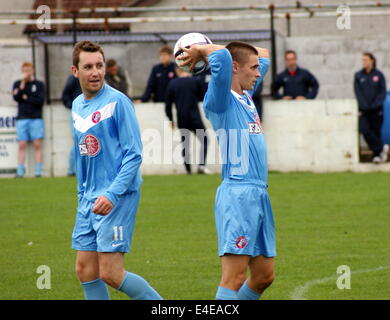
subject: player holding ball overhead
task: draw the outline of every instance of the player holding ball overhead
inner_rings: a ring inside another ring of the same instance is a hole
[[[175,59],[183,61],[180,66],[193,68],[200,60],[207,61],[211,69],[211,78],[204,101],[204,111],[217,134],[223,163],[222,170],[223,181],[217,190],[215,205],[215,217],[218,240],[218,248],[221,259],[222,271],[221,281],[215,299],[226,300],[257,300],[274,279],[274,256],[276,256],[274,222],[270,201],[267,191],[267,179],[268,171],[266,145],[261,123],[251,96],[266,74],[270,63],[268,50],[254,47],[249,44],[241,42],[232,42],[225,46],[210,44],[196,44],[181,49],[186,53]],[[249,278],[246,277],[249,268]]]

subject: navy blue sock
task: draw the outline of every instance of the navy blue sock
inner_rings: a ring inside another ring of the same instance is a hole
[[[88,300],[110,300],[109,296],[107,286],[104,281],[99,278],[96,279],[88,282],[82,282],[81,285],[82,285],[84,289],[85,299]]]
[[[152,288],[146,280],[139,276],[133,273],[127,272],[121,284],[117,289],[127,294],[131,298],[135,300],[163,300],[161,296],[157,292],[157,291]]]

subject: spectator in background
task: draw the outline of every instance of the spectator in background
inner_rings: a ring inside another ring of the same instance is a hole
[[[296,52],[292,50],[286,51],[284,56],[285,58],[286,68],[284,71],[277,75],[275,80],[272,86],[273,97],[276,99],[292,100],[293,99],[299,100],[310,99],[314,99],[317,95],[319,87],[318,81],[316,79],[308,70],[301,68],[297,65],[297,57]],[[283,94],[281,95],[278,90],[282,87],[283,89]]]
[[[128,80],[125,74],[114,59],[109,59],[106,63],[106,71],[105,80],[107,84],[121,92],[129,97],[128,88]]]
[[[209,67],[208,69],[200,74],[195,76],[200,82],[201,84],[201,92],[200,101],[203,101],[208,88],[208,85],[211,78],[211,70]]]
[[[25,162],[27,145],[29,141],[32,141],[34,147],[35,157],[35,176],[40,177],[42,173],[42,161],[43,157],[42,152],[42,143],[44,136],[44,124],[42,116],[42,109],[45,99],[45,88],[44,83],[38,80],[34,79],[34,68],[33,64],[29,62],[22,63],[22,79],[14,82],[13,87],[13,98],[18,104],[18,109],[16,125],[16,129],[18,145],[18,160],[17,173],[16,177],[23,177],[25,173]]]
[[[187,174],[191,174],[191,168],[189,151],[190,143],[190,130],[194,133],[201,143],[200,160],[198,170],[198,174],[207,174],[211,173],[206,167],[207,148],[208,138],[205,132],[205,127],[202,121],[198,106],[198,102],[202,97],[202,82],[199,78],[195,77],[179,68],[176,68],[176,73],[178,77],[171,81],[168,86],[167,91],[165,112],[172,125],[173,130],[176,126],[173,120],[172,111],[172,103],[175,104],[177,112],[177,127],[180,129],[183,149],[182,153]]]
[[[76,97],[82,93],[79,81],[77,78],[72,75],[71,74],[68,78],[62,93],[62,99],[63,103],[66,108],[71,110],[73,101]],[[69,151],[68,168],[68,176],[75,176],[75,150],[73,146],[72,145],[70,152]],[[71,128],[73,125],[73,121],[71,116],[70,120]]]
[[[359,131],[363,136],[373,153],[373,157],[372,161],[375,163],[386,162],[388,156],[389,146],[383,143],[381,137],[381,129],[383,121],[383,106],[386,94],[386,82],[383,73],[376,68],[376,59],[372,53],[367,52],[362,55],[362,61],[363,69],[355,73],[354,82],[354,88],[359,110]]]
[[[170,81],[176,77],[175,69],[176,65],[173,61],[173,51],[169,46],[165,45],[159,49],[159,55],[160,63],[154,66],[151,71],[145,91],[141,99],[142,102],[148,102],[151,98],[155,102],[165,102],[166,94],[166,90]],[[141,102],[138,99],[137,102]]]
[[[62,93],[62,101],[65,107],[71,110],[73,101],[76,97],[82,93],[79,81],[77,78],[72,75],[71,74],[68,78]]]
[[[252,99],[255,105],[257,112],[259,116],[260,120],[263,120],[263,105],[262,98],[263,82],[261,82],[253,94]]]

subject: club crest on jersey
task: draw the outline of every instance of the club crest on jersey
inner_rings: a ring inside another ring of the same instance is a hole
[[[101,113],[98,111],[97,111],[93,113],[91,118],[93,123],[95,123],[95,124],[99,122],[101,119]]]
[[[247,239],[243,236],[241,236],[236,239],[236,244],[237,248],[241,249],[245,248],[247,244]]]
[[[83,143],[79,144],[79,149],[80,155],[93,157],[97,155],[100,151],[101,147],[99,140],[93,135],[89,134],[84,137]]]

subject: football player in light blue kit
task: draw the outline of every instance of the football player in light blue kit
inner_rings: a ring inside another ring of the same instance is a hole
[[[276,256],[274,222],[269,196],[266,190],[268,172],[265,140],[261,123],[251,96],[264,77],[269,67],[269,54],[267,49],[257,48],[242,42],[232,42],[225,47],[218,45],[195,45],[188,49],[183,49],[188,55],[182,58],[182,65],[194,66],[196,62],[202,59],[209,62],[212,75],[204,101],[204,110],[218,136],[223,164],[222,171],[223,182],[217,190],[215,206],[215,217],[218,240],[219,256],[221,257],[222,275],[216,298],[222,300],[257,300],[274,279],[274,256]],[[250,275],[247,279],[248,267]]]
[[[72,238],[72,247],[77,250],[76,265],[76,273],[83,287],[86,299],[105,300],[109,298],[106,284],[125,293],[133,299],[152,300],[161,300],[160,296],[142,277],[126,271],[124,267],[124,253],[129,252],[140,195],[141,178],[140,171],[142,147],[139,129],[133,105],[128,97],[104,83],[105,67],[104,52],[100,46],[89,41],[81,41],[74,46],[72,72],[79,80],[83,94],[79,95],[74,101],[72,107],[73,129],[76,157],[76,170],[78,181],[78,210]]]

